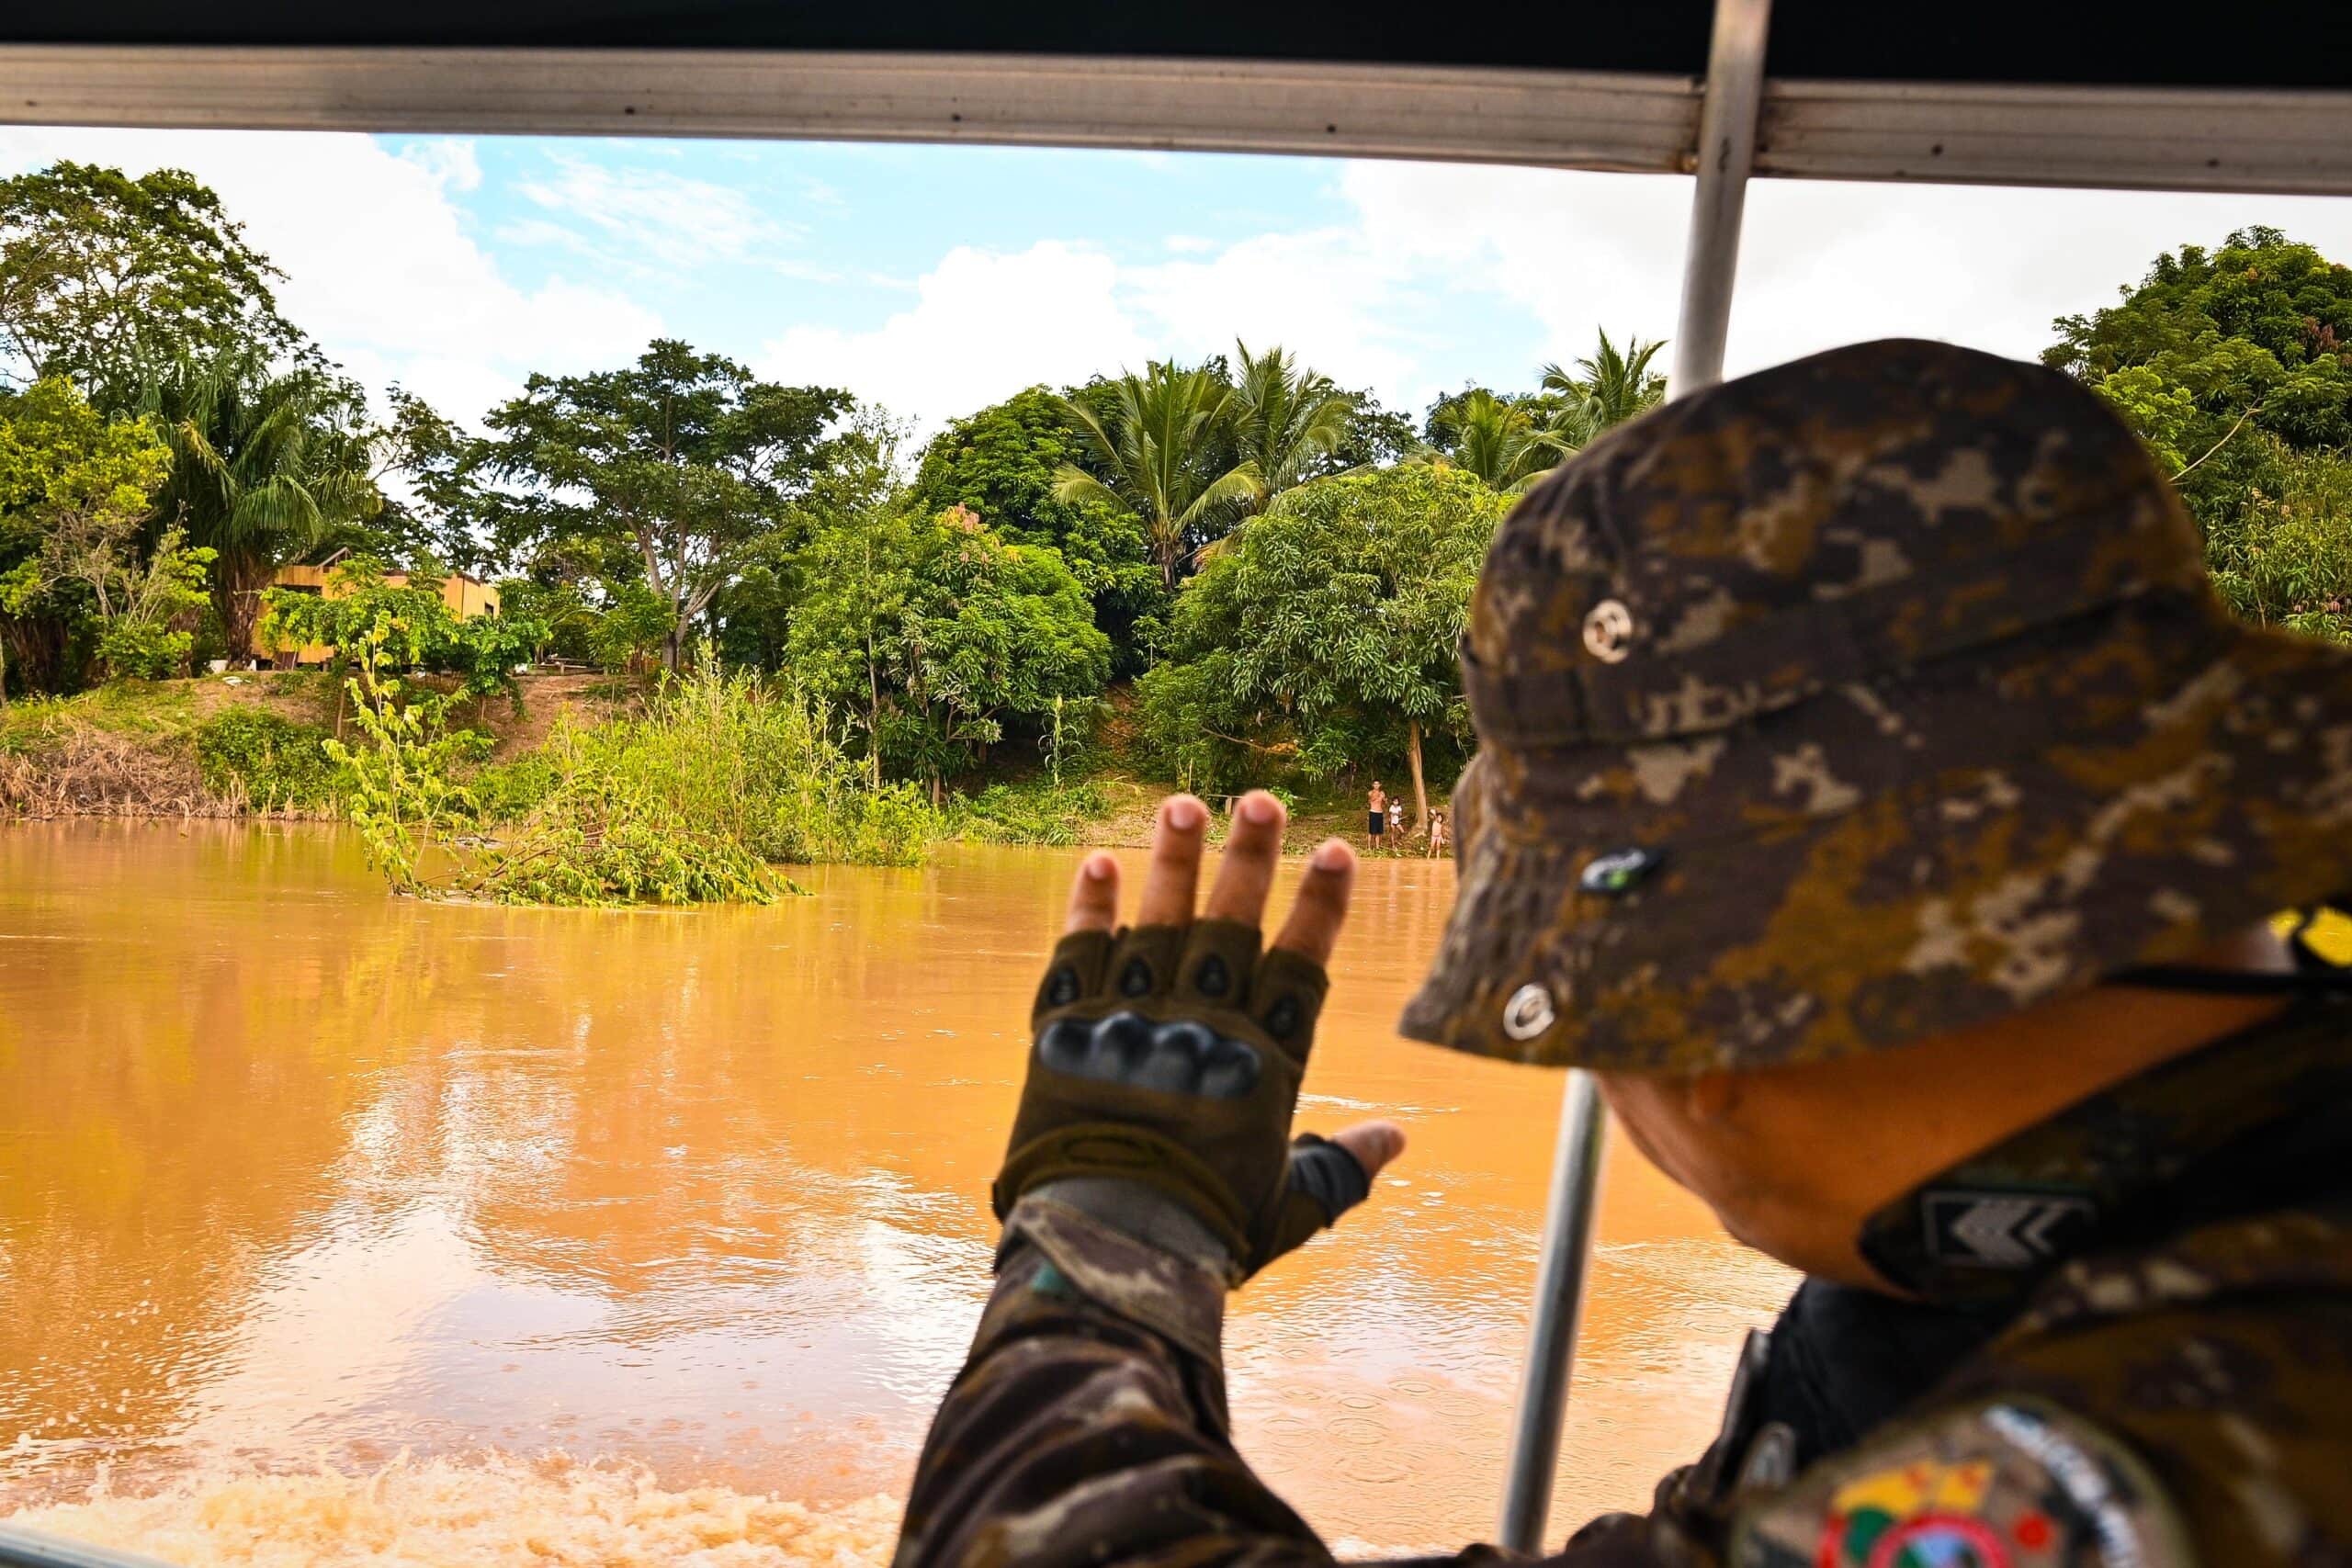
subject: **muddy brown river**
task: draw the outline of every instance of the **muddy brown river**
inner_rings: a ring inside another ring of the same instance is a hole
[[[931,1405],[959,1362],[984,1294],[993,1227],[984,1200],[1016,1093],[1024,1009],[1074,858],[1067,852],[949,848],[922,871],[827,868],[802,874],[815,895],[766,908],[586,912],[427,906],[387,897],[346,838],[329,829],[108,823],[0,828],[0,1516],[198,1562],[880,1562]],[[1492,1529],[1560,1086],[1557,1075],[1439,1054],[1391,1032],[1451,898],[1451,867],[1420,860],[1368,864],[1300,1114],[1309,1127],[1385,1113],[1408,1124],[1414,1145],[1357,1215],[1237,1297],[1227,1336],[1239,1445],[1268,1478],[1344,1551],[1452,1546]],[[1786,1295],[1789,1276],[1743,1252],[1621,1143],[1612,1145],[1555,1524],[1645,1502],[1659,1471],[1695,1455],[1713,1429],[1734,1346]]]

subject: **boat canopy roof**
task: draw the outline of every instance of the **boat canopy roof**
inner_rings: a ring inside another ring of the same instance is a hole
[[[1261,6],[1121,6],[1083,0],[989,6],[933,0],[862,6],[777,0],[430,0],[348,7],[290,0],[223,0],[199,8],[152,0],[96,0],[85,6],[18,6],[0,23],[0,118],[51,123],[791,137],[1316,152],[1666,172],[1693,169],[1713,8],[1705,0],[1649,0],[1638,5],[1503,0],[1464,15],[1316,0]],[[1772,176],[2331,192],[2352,191],[2352,8],[2336,0],[2246,0],[2192,26],[2136,0],[2016,0],[1890,7],[1881,0],[1781,0],[1773,6],[1753,173]]]

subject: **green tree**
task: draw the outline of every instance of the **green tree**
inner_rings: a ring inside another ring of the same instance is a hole
[[[805,587],[791,621],[790,667],[824,699],[846,703],[861,714],[873,784],[878,788],[886,759],[927,780],[936,801],[945,775],[1003,738],[1008,719],[1036,724],[1053,716],[1057,700],[1092,696],[1109,677],[1109,642],[1093,623],[1084,591],[1056,552],[1046,547],[1009,544],[963,507],[929,515],[884,505],[836,519],[811,540],[800,567]]]
[[[203,361],[180,359],[146,388],[141,404],[171,443],[173,460],[169,480],[157,498],[157,518],[185,529],[194,543],[213,551],[209,590],[230,659],[250,658],[262,593],[280,566],[330,542],[350,537],[384,505],[371,464],[370,431],[363,395],[356,385],[314,363],[276,369],[259,346],[247,345]]]
[[[1229,404],[1235,441],[1243,465],[1254,468],[1261,482],[1259,491],[1245,503],[1250,511],[1261,510],[1272,498],[1316,475],[1322,462],[1349,434],[1353,400],[1325,376],[1297,366],[1294,356],[1277,345],[1253,355],[1245,344],[1236,343],[1239,371]]]
[[[1337,445],[1324,457],[1312,477],[1320,477],[1354,468],[1389,466],[1421,456],[1427,447],[1413,419],[1408,414],[1385,409],[1371,391],[1359,390],[1347,393],[1351,405],[1346,425]]]
[[[1417,813],[1427,818],[1424,742],[1434,730],[1458,735],[1467,728],[1454,651],[1477,573],[1509,499],[1460,468],[1410,464],[1318,479],[1290,492],[1236,537],[1187,586],[1176,609],[1174,656],[1138,682],[1147,723],[1159,744],[1205,784],[1260,782],[1268,764],[1288,764],[1309,778],[1329,778],[1371,753],[1404,757],[1413,781]]]
[[[866,737],[865,757],[870,786],[879,789],[883,777],[886,716],[910,677],[897,637],[910,611],[917,555],[915,531],[909,514],[887,506],[853,517],[839,518],[819,531],[802,554],[798,570],[807,587],[789,621],[788,661],[795,674],[823,700],[845,704],[858,714]]]
[[[115,169],[63,162],[0,183],[0,348],[21,372],[71,378],[102,411],[128,409],[147,382],[178,359],[251,344],[267,356],[290,353],[300,336],[277,312],[271,285],[280,275],[225,213],[215,193],[186,172],[163,169],[134,179]]]
[[[189,547],[176,527],[166,531],[152,550],[141,548],[141,529],[171,457],[150,421],[104,417],[69,381],[53,376],[38,381],[0,407],[0,513],[18,557],[0,577],[0,610],[22,617],[44,601],[73,594],[85,603],[98,629],[98,652],[114,675],[155,678],[185,665],[191,637],[171,622],[202,602],[200,587],[208,553]]]
[[[395,384],[387,390],[388,415],[371,434],[372,463],[378,475],[400,474],[400,493],[385,493],[381,509],[368,523],[360,547],[393,559],[432,558],[480,577],[492,573],[502,565],[484,525],[484,494],[476,468],[477,442],[460,427],[416,395]]]
[[[2057,321],[2058,340],[2042,358],[2085,381],[2133,426],[2176,484],[2202,530],[2217,587],[2240,615],[2314,634],[2352,638],[2352,507],[2346,503],[2352,432],[2352,271],[2273,229],[2256,227],[2232,233],[2216,251],[2188,244],[2163,256],[2113,307]]]
[[[1095,495],[1067,502],[1057,493],[1057,471],[1085,457],[1086,440],[1060,398],[1038,386],[947,425],[926,445],[910,488],[909,506],[930,515],[957,505],[969,509],[1008,543],[1053,547],[1093,601],[1095,622],[1121,654],[1132,654],[1137,620],[1165,613],[1166,593],[1139,519],[1128,507]]]
[[[2274,229],[2255,227],[2232,233],[2215,252],[2190,244],[2161,256],[2139,285],[2123,289],[2120,303],[2090,314],[2063,317],[2054,324],[2060,339],[2042,358],[2096,386],[2127,367],[2147,367],[2169,385],[2188,390],[2212,426],[2225,429],[2248,409],[2256,411],[2252,423],[2300,449],[2342,446],[2352,441],[2352,272]]]
[[[698,354],[674,340],[658,340],[628,368],[578,377],[532,376],[524,393],[490,414],[491,440],[478,454],[478,465],[508,488],[490,492],[486,515],[500,547],[539,560],[566,560],[611,585],[639,580],[667,606],[671,621],[662,647],[665,667],[676,671],[694,623],[735,575],[753,545],[780,526],[826,461],[828,426],[850,403],[839,390],[765,383],[724,355]]]
[[[1449,462],[1498,491],[1519,491],[1533,484],[1576,449],[1576,445],[1558,423],[1542,422],[1522,403],[1508,400],[1484,389],[1472,389],[1431,416],[1440,448]]]
[[[1603,329],[1600,331],[1596,353],[1577,361],[1573,374],[1555,363],[1544,365],[1539,374],[1542,389],[1566,400],[1568,406],[1557,426],[1578,446],[1663,402],[1666,391],[1666,376],[1649,367],[1665,343],[1631,338],[1621,352]]]
[[[1227,460],[1231,448],[1225,426],[1233,390],[1212,367],[1183,370],[1171,364],[1153,362],[1140,374],[1129,373],[1108,384],[1102,397],[1107,414],[1082,389],[1063,400],[1063,406],[1081,434],[1094,471],[1066,463],[1057,472],[1055,495],[1067,503],[1106,502],[1125,508],[1140,521],[1167,592],[1173,593],[1185,565],[1204,545],[1221,536],[1265,488],[1265,478],[1249,459]]]

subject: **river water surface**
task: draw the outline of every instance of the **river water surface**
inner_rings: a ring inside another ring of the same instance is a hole
[[[815,894],[765,908],[585,912],[430,906],[388,897],[345,836],[324,829],[140,823],[0,827],[0,1514],[192,1562],[880,1562],[931,1406],[959,1362],[986,1290],[993,1227],[985,1201],[1015,1097],[1025,1009],[1074,858],[1067,852],[951,849],[917,872],[832,867],[801,874]],[[1395,1037],[1392,1020],[1435,943],[1453,885],[1442,862],[1367,864],[1301,1110],[1305,1126],[1394,1115],[1414,1142],[1363,1210],[1237,1297],[1227,1336],[1239,1447],[1313,1524],[1349,1548],[1450,1547],[1491,1530],[1560,1087],[1558,1075],[1446,1055]],[[1736,1338],[1785,1296],[1789,1277],[1738,1249],[1620,1142],[1612,1146],[1555,1520],[1645,1503],[1652,1481],[1711,1435]]]

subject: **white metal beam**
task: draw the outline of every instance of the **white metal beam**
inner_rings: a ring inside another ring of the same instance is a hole
[[[1101,57],[717,51],[0,45],[0,122],[204,128],[793,138],[1320,153],[1655,172],[1692,172],[1699,141],[1700,84],[1683,77],[1607,73]],[[1764,84],[1756,173],[1767,176],[2352,194],[2352,93],[1777,81]]]
[[[1695,132],[1700,92],[1688,78],[1616,73],[1097,57],[676,51],[0,46],[0,121],[203,128],[331,129],[383,131],[735,137],[1202,150],[1500,162],[1679,173]]]
[[[1754,173],[1765,176],[2069,186],[2332,194],[2352,193],[2352,93],[1920,85],[1782,80],[1767,84]]]

